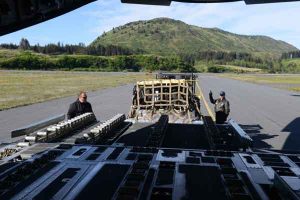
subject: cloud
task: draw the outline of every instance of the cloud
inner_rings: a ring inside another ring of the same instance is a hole
[[[221,4],[199,4],[173,3],[170,7],[160,6],[133,5],[131,4],[121,4],[119,0],[104,0],[96,2],[92,10],[84,13],[85,16],[92,17],[96,20],[96,26],[91,28],[89,31],[99,34],[103,33],[103,31],[108,31],[115,27],[119,26],[132,21],[143,20],[147,20],[159,17],[167,17],[183,21],[189,24],[205,27],[217,27],[232,32],[240,34],[257,35],[267,35],[279,40],[284,40],[300,48],[300,26],[297,26],[300,15],[300,3],[269,4],[263,5],[245,5],[244,2],[240,2]]]

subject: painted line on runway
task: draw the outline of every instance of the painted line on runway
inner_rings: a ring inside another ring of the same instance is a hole
[[[206,108],[208,112],[208,113],[213,120],[215,121],[215,117],[207,102],[200,86],[198,82],[197,80],[196,85],[198,87],[200,94],[200,96],[203,101]]]

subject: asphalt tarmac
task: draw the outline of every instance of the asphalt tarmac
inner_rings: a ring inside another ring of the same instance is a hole
[[[225,90],[227,99],[230,101],[231,111],[229,118],[233,119],[240,124],[245,131],[251,136],[254,141],[254,147],[261,148],[269,148],[289,150],[300,150],[300,93],[278,89],[268,86],[244,82],[225,78],[221,78],[213,75],[206,74],[204,75],[199,75],[200,85],[203,91],[203,93],[212,111],[213,111],[213,104],[210,103],[208,94],[210,90],[214,93],[214,99],[218,97],[221,90]]]

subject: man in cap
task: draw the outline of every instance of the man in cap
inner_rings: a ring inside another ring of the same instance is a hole
[[[81,91],[78,96],[78,99],[73,103],[70,106],[67,114],[67,118],[70,119],[85,113],[92,112],[93,112],[91,104],[88,102],[87,101],[87,96],[86,92],[82,91]]]
[[[230,106],[229,102],[225,97],[225,92],[223,91],[220,92],[220,97],[216,99],[213,98],[213,95],[211,91],[209,93],[210,102],[215,105],[214,108],[216,115],[216,123],[218,124],[222,124],[226,121],[230,111]]]

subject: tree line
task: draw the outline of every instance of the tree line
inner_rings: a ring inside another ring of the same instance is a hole
[[[2,58],[0,61],[0,69],[13,69],[36,70],[74,70],[97,71],[132,71],[136,72],[141,71],[155,71],[159,70],[166,71],[189,72],[196,72],[193,66],[186,63],[178,56],[170,56],[166,57],[150,55],[134,55],[112,56],[104,56],[82,55],[69,55],[49,56],[45,56],[33,53],[29,51],[24,51],[19,55],[14,57],[6,58]]]
[[[275,58],[271,59],[264,59],[260,57],[254,56],[253,54],[245,52],[235,52],[213,51],[200,51],[190,54],[180,54],[180,57],[186,62],[192,65],[195,65],[198,61],[204,62],[208,65],[214,64],[217,65],[232,65],[249,68],[257,68],[272,72],[277,71],[279,67],[277,66],[280,62],[280,60]]]
[[[38,44],[34,45],[30,45],[29,41],[26,38],[22,38],[19,44],[20,45],[12,44],[0,44],[0,48],[8,49],[12,49],[31,50],[37,53],[47,54],[51,55],[70,54],[74,54],[95,55],[104,56],[127,55],[140,54],[145,53],[141,50],[131,50],[131,49],[118,46],[114,45],[107,45],[85,46],[85,44],[81,43],[73,45],[68,44],[64,45],[64,44],[59,42],[56,44],[52,43],[42,46]]]
[[[290,51],[292,52],[283,53],[281,57],[281,59],[287,59],[300,58],[300,51]]]
[[[251,53],[243,52],[233,52],[215,51],[199,51],[199,52],[187,54],[180,54],[181,57],[188,62],[192,63],[200,60],[203,61],[215,61],[230,62],[238,60],[241,61],[241,60],[249,62],[260,63],[260,64],[264,63],[264,60],[261,58],[253,56]]]

